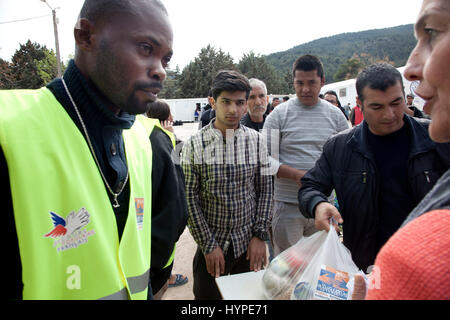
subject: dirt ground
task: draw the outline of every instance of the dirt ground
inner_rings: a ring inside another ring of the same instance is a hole
[[[175,274],[182,274],[188,277],[188,282],[184,285],[178,287],[168,288],[164,295],[163,294],[162,300],[194,300],[193,289],[192,262],[197,246],[195,242],[190,234],[188,229],[186,228],[184,232],[181,236],[179,241],[177,242],[175,256],[174,265],[172,273]]]

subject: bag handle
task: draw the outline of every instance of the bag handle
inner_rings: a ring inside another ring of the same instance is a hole
[[[334,227],[334,225],[339,226],[338,222],[336,221],[334,217],[332,217],[329,219],[330,229],[331,231],[332,226],[335,231],[336,231]]]

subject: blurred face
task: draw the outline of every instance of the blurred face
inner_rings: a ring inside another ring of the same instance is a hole
[[[264,90],[264,88],[258,86],[254,86],[256,87],[253,87],[249,95],[248,102],[248,110],[251,115],[255,117],[262,117],[263,115],[266,111],[269,100],[269,98]]]
[[[278,99],[274,99],[272,102],[272,107],[274,107],[274,108],[280,104],[280,100]]]
[[[404,124],[403,120],[405,105],[404,94],[400,82],[398,82],[393,86],[389,87],[386,91],[376,90],[365,87],[363,90],[364,101],[362,102],[358,97],[357,100],[358,104],[362,110],[364,117],[364,119],[367,123],[371,132],[376,135],[382,136],[390,134],[397,131],[402,128]]]
[[[166,76],[165,70],[172,56],[172,30],[165,13],[159,8],[148,2],[142,1],[140,5],[140,12],[135,14],[125,13],[116,14],[106,22],[98,25],[92,24],[90,40],[92,44],[89,54],[89,66],[87,70],[88,76],[107,99],[113,103],[111,107],[115,112],[122,111],[132,114],[138,114],[145,113],[148,109],[148,103],[155,101]],[[85,25],[91,23],[84,19]]]
[[[424,0],[420,11],[418,20],[415,26],[415,33],[418,41],[416,46],[409,58],[404,74],[407,79],[411,81],[419,80],[420,84],[417,88],[416,93],[425,100],[424,111],[432,116],[432,120],[429,128],[430,136],[434,141],[441,142],[450,142],[450,4],[448,0]]]
[[[335,96],[331,94],[326,94],[324,97],[325,100],[337,107],[338,107],[337,99],[336,96]]]
[[[407,96],[407,103],[408,105],[412,105],[414,98],[413,98],[409,96]]]
[[[320,91],[325,82],[319,77],[316,70],[308,71],[296,70],[294,78],[294,87],[298,98],[303,105],[308,106],[312,106],[318,103]]]
[[[237,129],[239,126],[240,120],[247,110],[247,105],[246,92],[240,91],[232,92],[224,91],[216,98],[218,99],[211,98],[211,104],[216,113],[216,118],[214,126],[225,134],[227,129]]]

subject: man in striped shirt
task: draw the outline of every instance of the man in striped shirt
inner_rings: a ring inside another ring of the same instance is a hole
[[[258,271],[267,263],[265,242],[268,238],[268,229],[270,224],[272,208],[272,187],[267,150],[261,134],[240,124],[240,120],[247,110],[247,102],[251,88],[248,79],[235,71],[220,71],[213,81],[210,103],[216,114],[216,118],[208,125],[192,136],[183,146],[181,163],[185,174],[187,203],[189,213],[188,226],[192,235],[198,246],[193,262],[194,294],[196,299],[221,299],[220,293],[214,279],[220,275],[247,272],[251,270]]]
[[[275,256],[293,245],[305,235],[310,235],[317,231],[314,224],[314,219],[307,219],[303,217],[298,208],[297,194],[301,184],[300,180],[307,171],[312,168],[322,152],[323,145],[330,136],[349,128],[349,124],[340,110],[326,101],[319,98],[320,91],[325,82],[322,63],[317,57],[309,55],[299,57],[293,66],[294,86],[297,96],[276,107],[266,119],[263,131],[268,135],[268,149],[275,163],[274,209],[272,227]]]

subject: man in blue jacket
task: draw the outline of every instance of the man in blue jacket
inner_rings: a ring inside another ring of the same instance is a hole
[[[344,244],[351,251],[354,262],[364,271],[374,263],[375,256],[387,240],[400,226],[409,213],[431,189],[440,176],[450,167],[450,144],[435,144],[428,135],[428,121],[415,119],[404,114],[405,103],[402,76],[395,68],[387,64],[375,64],[365,69],[358,75],[356,86],[358,96],[357,101],[364,114],[364,121],[361,125],[330,138],[324,146],[323,153],[315,165],[301,180],[302,186],[298,193],[300,211],[308,218],[315,218],[315,228],[329,230],[329,217],[334,217],[339,223],[343,223]],[[339,204],[339,211],[327,201],[327,196],[335,189]]]

